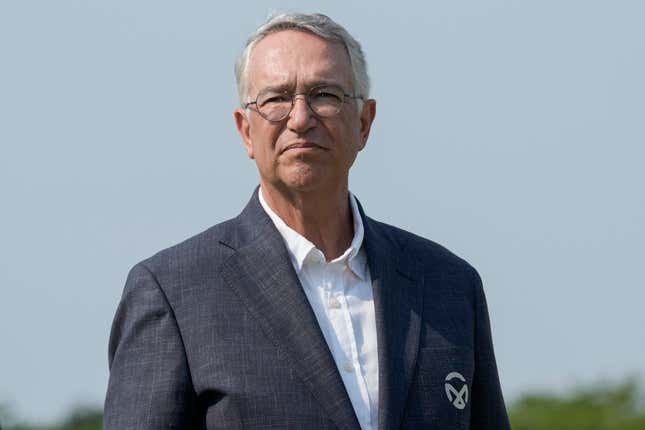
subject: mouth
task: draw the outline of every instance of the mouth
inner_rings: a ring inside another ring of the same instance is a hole
[[[325,148],[312,142],[297,142],[289,145],[285,147],[282,151],[282,152],[286,152],[292,150],[324,150]]]

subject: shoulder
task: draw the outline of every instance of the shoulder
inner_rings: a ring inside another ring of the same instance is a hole
[[[186,283],[193,283],[216,272],[224,261],[233,254],[240,240],[239,218],[234,218],[213,226],[181,242],[160,251],[136,264],[132,271],[139,271],[143,268],[153,276],[161,286],[170,286],[177,282]]]
[[[366,217],[373,230],[387,241],[400,250],[400,252],[418,261],[422,266],[436,269],[440,269],[442,273],[460,273],[472,276],[478,279],[479,276],[471,264],[444,246],[436,242],[400,228]]]
[[[266,233],[267,229],[272,225],[270,220],[259,204],[256,191],[246,206],[238,216],[213,226],[175,245],[162,250],[135,265],[131,271],[129,278],[138,274],[143,275],[160,289],[171,300],[177,298],[183,300],[187,291],[192,293],[213,290],[221,281],[220,272],[226,261],[238,251],[257,244]]]

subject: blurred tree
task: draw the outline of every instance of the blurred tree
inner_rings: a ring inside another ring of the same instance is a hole
[[[0,430],[102,430],[102,413],[101,409],[94,407],[81,406],[74,408],[62,424],[54,426],[37,426],[28,424],[20,423],[13,419],[8,407],[4,405],[0,405]]]
[[[87,407],[82,407],[73,411],[60,429],[61,430],[101,430],[102,426],[102,411],[95,408]]]
[[[514,403],[509,411],[513,430],[645,430],[645,405],[635,382],[624,382],[617,384],[598,384],[588,387],[580,388],[564,396],[531,393],[523,396]]]
[[[0,407],[0,430],[10,428],[8,427],[16,424],[16,420],[13,414],[9,405],[1,402]]]

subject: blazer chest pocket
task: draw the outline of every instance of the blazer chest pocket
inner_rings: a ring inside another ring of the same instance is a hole
[[[448,347],[430,347],[420,349],[417,362],[418,368],[419,398],[422,406],[421,413],[425,420],[439,425],[438,428],[469,429],[472,384],[474,369],[474,362],[473,351],[468,348],[450,346]]]

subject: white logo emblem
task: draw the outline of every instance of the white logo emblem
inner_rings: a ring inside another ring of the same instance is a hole
[[[468,401],[468,387],[465,379],[460,373],[456,372],[451,372],[446,376],[445,381],[445,389],[448,400],[452,403],[455,408],[462,410],[465,408]],[[449,381],[454,380],[452,379],[457,379],[464,383],[460,390],[457,390]]]

